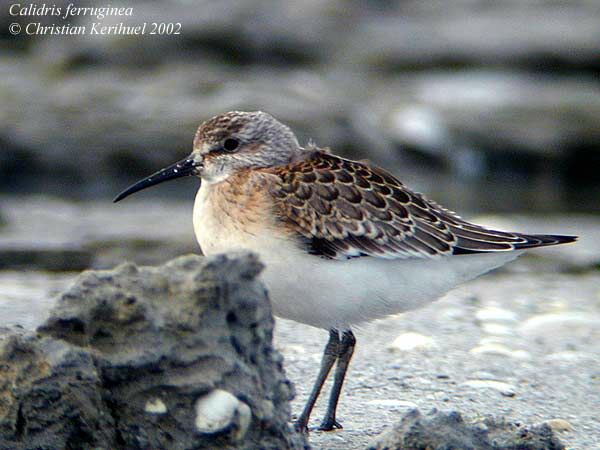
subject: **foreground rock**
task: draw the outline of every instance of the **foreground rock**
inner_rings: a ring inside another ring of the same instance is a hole
[[[546,424],[535,426],[529,428],[521,425],[490,418],[475,424],[466,424],[459,412],[454,411],[447,413],[434,410],[424,416],[416,409],[412,409],[392,429],[382,435],[368,450],[402,450],[417,449],[440,450],[451,448],[455,450],[509,450],[513,449],[526,450],[560,450],[565,448],[554,435],[551,427]]]
[[[252,255],[242,254],[234,258],[224,256],[208,259],[192,256],[182,257],[158,268],[140,268],[126,263],[112,271],[86,272],[60,299],[51,316],[33,335],[15,329],[0,336],[0,449],[47,449],[70,448],[132,449],[253,449],[308,448],[304,440],[289,429],[291,387],[283,373],[281,356],[272,348],[273,321],[264,287],[255,279],[262,266]]]

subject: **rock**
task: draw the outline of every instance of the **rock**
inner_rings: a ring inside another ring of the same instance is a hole
[[[493,380],[498,381],[500,380],[499,375],[491,372],[480,370],[471,374],[471,379],[476,380]]]
[[[180,257],[160,267],[139,267],[126,263],[111,271],[85,271],[72,287],[61,295],[49,319],[33,335],[18,329],[3,332],[0,342],[0,449],[51,449],[62,448],[161,449],[176,448],[247,449],[307,449],[305,438],[291,431],[289,402],[294,392],[283,372],[281,355],[272,346],[273,319],[264,287],[256,278],[263,267],[252,254],[241,254],[206,258],[191,256]]]
[[[573,431],[573,428],[571,424],[566,420],[558,418],[554,418],[556,419],[551,419],[544,422],[543,423],[548,425],[553,431],[558,432],[568,432]]]
[[[523,350],[516,350],[509,347],[505,345],[498,343],[488,343],[484,344],[481,344],[473,348],[469,351],[471,354],[478,355],[488,355],[486,354],[504,356],[519,359],[530,359],[530,355],[527,351]]]
[[[5,334],[0,342],[0,450],[79,448],[90,447],[111,448],[117,443],[117,423],[103,395],[101,378],[90,350],[72,346],[67,342],[46,336],[38,337],[13,331],[10,335]]]
[[[393,399],[376,399],[366,402],[367,405],[372,405],[384,408],[387,410],[395,410],[403,408],[417,409],[417,404],[413,402]]]
[[[555,312],[535,315],[520,324],[519,329],[520,333],[529,340],[544,344],[553,349],[554,352],[560,352],[566,350],[580,350],[575,347],[575,343],[578,339],[582,339],[588,342],[597,342],[600,337],[600,314],[580,311],[571,311],[567,310],[562,312]],[[588,346],[586,344],[582,350],[586,350]]]
[[[583,362],[588,362],[591,364],[595,363],[596,357],[592,352],[576,351],[571,351],[567,350],[549,354],[544,357],[544,360],[548,362],[558,363],[575,364]]]
[[[486,322],[514,322],[518,320],[517,314],[513,311],[497,307],[489,307],[480,309],[476,313],[476,317],[479,321]]]
[[[402,351],[425,350],[435,345],[432,337],[418,333],[412,332],[408,332],[400,335],[388,346],[388,350],[393,351]]]
[[[501,324],[495,323],[483,323],[482,326],[482,330],[486,333],[491,335],[502,336],[509,336],[515,333],[510,327]]]
[[[159,398],[153,398],[155,399],[148,400],[146,403],[144,410],[149,413],[154,414],[164,414],[167,412],[167,408],[163,401]]]
[[[455,450],[504,450],[508,449],[531,450],[560,450],[565,448],[549,426],[545,424],[527,427],[507,422],[502,419],[487,418],[481,422],[475,423],[466,423],[458,411],[442,412],[434,410],[423,416],[416,408],[405,414],[400,421],[389,430],[383,433],[366,450],[410,450],[415,449],[442,450],[451,448]]]
[[[523,322],[520,326],[520,331],[524,334],[538,337],[555,332],[558,330],[562,332],[573,332],[581,329],[582,334],[596,331],[600,331],[600,316],[574,311],[566,311],[561,313],[551,313],[534,316]]]
[[[478,389],[492,389],[497,391],[501,394],[506,397],[514,397],[516,388],[512,385],[508,383],[501,381],[483,379],[478,379],[474,380],[469,380],[463,383],[463,385],[471,387]]]

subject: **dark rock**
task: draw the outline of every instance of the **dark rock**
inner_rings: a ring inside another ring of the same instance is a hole
[[[560,450],[565,448],[554,434],[550,426],[545,424],[528,427],[501,419],[487,418],[484,421],[470,424],[465,422],[460,413],[455,411],[445,412],[433,410],[424,416],[417,410],[413,409],[406,413],[402,419],[391,429],[382,434],[367,450],[412,450],[416,449],[441,450]]]
[[[283,372],[281,356],[272,347],[273,320],[264,288],[255,278],[263,267],[254,256],[246,253],[205,259],[197,256],[182,257],[156,268],[123,264],[112,271],[85,271],[73,286],[61,296],[49,319],[33,335],[17,330],[0,339],[0,449],[57,449],[61,448],[160,449],[297,449],[308,448],[304,438],[294,433],[288,425],[292,388]]]
[[[102,397],[102,383],[95,366],[91,352],[86,349],[74,347],[65,342],[47,337],[39,337],[17,333],[4,337],[0,344],[0,450],[35,449],[88,448],[92,446],[111,448],[116,439],[115,421]]]

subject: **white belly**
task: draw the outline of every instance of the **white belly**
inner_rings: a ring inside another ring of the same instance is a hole
[[[312,255],[296,253],[292,258],[286,258],[281,254],[265,254],[258,251],[266,265],[263,279],[268,288],[274,311],[276,315],[318,327],[345,329],[355,324],[418,308],[437,299],[456,286],[516,258],[519,253],[505,253],[455,256],[434,260],[417,259],[401,260],[388,260],[369,257],[340,261],[322,259]]]
[[[194,230],[205,256],[235,250],[249,250],[258,254],[266,267],[261,276],[268,290],[275,315],[317,327],[345,329],[355,324],[421,307],[435,300],[456,286],[504,264],[518,257],[522,251],[452,256],[436,259],[415,259],[394,260],[365,257],[342,261],[325,259],[306,253],[289,240],[278,237],[273,231],[257,229],[248,231],[228,220],[207,205],[201,189],[197,196],[194,211]]]

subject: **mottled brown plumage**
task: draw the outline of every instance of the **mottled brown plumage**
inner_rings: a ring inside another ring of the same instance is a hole
[[[391,259],[415,257],[434,257],[451,254],[503,251],[557,244],[565,241],[564,237],[513,233],[492,230],[467,222],[454,213],[410,190],[394,177],[382,169],[360,162],[347,160],[323,151],[315,149],[302,161],[265,170],[277,176],[269,184],[268,188],[273,198],[276,214],[287,227],[303,237],[310,252],[335,259],[344,259],[361,256],[371,256]]]

